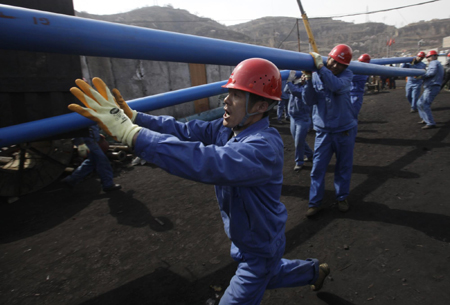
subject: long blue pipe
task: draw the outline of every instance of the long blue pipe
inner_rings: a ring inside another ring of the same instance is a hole
[[[44,138],[80,129],[95,124],[92,120],[86,118],[76,113],[71,113],[62,115],[11,126],[0,128],[0,147],[26,142],[32,142]],[[227,92],[227,89],[220,87],[227,82],[225,81],[169,92],[132,100],[128,102],[131,108],[141,112],[145,112],[175,105],[194,100],[216,95]]]
[[[302,70],[314,71],[315,66],[312,58],[309,54],[203,37],[169,32],[107,22],[5,5],[0,5],[0,34],[1,48],[5,49],[82,55],[121,58],[180,62],[225,65],[233,66],[248,58],[257,57],[268,59],[277,65],[279,69]],[[349,67],[355,74],[399,76],[416,76],[423,75],[423,71],[416,69],[404,69],[352,62]],[[398,59],[391,59],[391,63],[396,63]]]
[[[0,147],[26,142],[32,142],[43,138],[65,133],[87,127],[96,124],[91,120],[86,118],[76,113],[70,113],[62,115],[1,128],[0,129]],[[128,101],[131,108],[140,112],[147,112],[199,99],[217,95],[228,92],[228,89],[220,87],[228,81],[222,81],[213,83],[164,93]],[[281,71],[282,80],[287,80],[290,70]],[[298,76],[302,72],[297,72]]]

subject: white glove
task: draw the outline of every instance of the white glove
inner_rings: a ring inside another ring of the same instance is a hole
[[[295,78],[296,71],[295,70],[291,70],[289,74],[289,76],[287,80],[287,82],[292,82]]]
[[[76,97],[88,108],[84,108],[76,104],[71,104],[67,107],[73,111],[78,113],[98,123],[99,126],[107,133],[118,141],[124,143],[132,147],[132,141],[135,134],[142,128],[132,123],[130,119],[119,107],[116,103],[109,89],[100,78],[95,77],[92,81],[98,92],[81,79],[77,79],[75,82],[82,90],[76,87],[72,87],[70,90],[72,94]]]
[[[316,69],[321,69],[323,66],[323,60],[320,54],[319,54],[315,52],[310,52],[310,55],[313,57],[315,65],[318,68]]]

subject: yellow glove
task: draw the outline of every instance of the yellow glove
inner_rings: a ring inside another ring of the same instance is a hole
[[[411,65],[414,65],[416,62],[416,57],[412,60]]]
[[[137,111],[130,108],[121,95],[120,91],[118,89],[114,88],[112,91],[112,93],[114,96],[116,102],[119,106],[131,120],[134,124],[137,114]]]
[[[323,60],[320,54],[319,54],[315,52],[310,52],[309,54],[313,57],[315,65],[318,68],[316,69],[321,69],[323,66]]]
[[[132,147],[133,136],[142,128],[132,123],[123,110],[119,109],[109,89],[100,78],[95,77],[92,81],[98,92],[81,79],[77,79],[75,82],[81,89],[74,87],[70,88],[71,93],[81,101],[87,108],[84,108],[76,104],[71,104],[67,107],[72,111],[76,112],[85,117],[97,122],[100,127],[108,134],[118,141],[124,143]]]

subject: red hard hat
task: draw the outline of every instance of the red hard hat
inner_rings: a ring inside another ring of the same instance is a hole
[[[426,56],[427,58],[434,55],[438,55],[438,53],[434,50],[430,50]]]
[[[344,44],[340,44],[333,48],[329,54],[329,56],[338,62],[345,65],[349,65],[352,58],[352,50],[349,46]]]
[[[245,60],[238,64],[233,71],[227,83],[221,87],[242,90],[248,92],[267,98],[278,101],[281,100],[282,86],[281,74],[278,68],[271,62],[265,59],[259,58],[252,58]]]
[[[450,57],[450,53],[449,54],[448,52],[447,57]]]
[[[418,53],[417,56],[418,57],[425,58],[425,52],[422,51]]]
[[[358,61],[368,63],[370,63],[371,58],[369,54],[365,53],[366,54],[362,54],[358,59]]]

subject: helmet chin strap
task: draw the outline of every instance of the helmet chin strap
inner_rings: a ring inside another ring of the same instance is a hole
[[[240,127],[244,126],[244,124],[249,117],[252,116],[259,114],[259,112],[249,113],[248,112],[249,99],[250,93],[248,92],[245,93],[246,97],[245,107],[246,109],[246,114],[242,120],[238,125],[238,127]],[[269,111],[275,106],[276,102],[273,102],[268,108],[266,111],[266,112]]]

